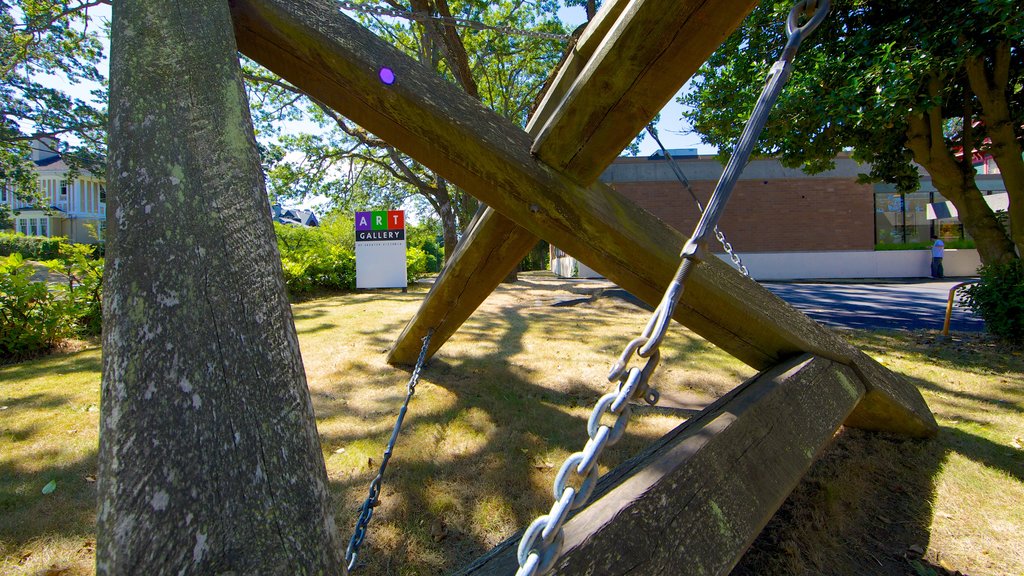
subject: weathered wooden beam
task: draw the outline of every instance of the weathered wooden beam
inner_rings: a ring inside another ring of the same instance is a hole
[[[544,93],[540,102],[528,121],[527,132],[535,137],[557,109],[563,98],[569,91],[572,85],[617,21],[619,16],[630,0],[611,0],[603,3],[594,18],[586,24],[586,28],[571,48],[561,64],[552,83]],[[680,86],[685,82],[684,78]]]
[[[564,166],[563,174],[583,185],[590,185],[621,150],[671,98],[753,6],[753,0],[732,0],[718,6],[729,15],[718,34],[706,33],[705,2],[670,0],[648,0],[633,3],[626,12],[627,0],[606,2],[571,50],[525,129],[535,139],[545,130],[545,136],[535,141],[536,155],[552,166]],[[448,340],[540,239],[489,207],[472,235],[461,242],[480,244],[451,257],[418,311],[402,331],[389,352],[388,361],[395,364],[412,364],[418,356],[421,340],[430,328],[434,330],[428,355],[432,354]],[[581,140],[578,118],[589,115],[608,123],[622,143],[610,142],[605,139]],[[615,82],[603,82],[595,89],[595,77],[606,75],[613,70]],[[579,98],[580,90],[601,91],[600,98]],[[648,70],[671,66],[671,74],[648,74]],[[592,159],[586,162],[570,162],[573,156]],[[674,43],[686,43],[687,51],[677,50]],[[655,110],[647,116],[638,115],[635,110]],[[651,21],[658,21],[657,29],[652,29]],[[562,101],[572,89],[573,97]],[[632,64],[623,69],[623,60]],[[697,46],[698,39],[708,43]],[[620,105],[627,99],[631,106]]]
[[[600,182],[584,187],[530,155],[530,136],[340,13],[331,0],[230,0],[239,48],[250,57],[394,145],[531,232],[554,243],[643,300],[656,302],[673,274],[684,238],[676,231]],[[691,275],[680,311],[683,323],[741,360],[757,368],[765,368],[804,351],[845,363],[873,362],[842,339],[713,257]],[[911,422],[892,422],[893,427],[908,427],[920,435],[934,434],[936,425],[923,400],[900,409],[914,415]],[[919,393],[898,380],[899,395],[881,395],[887,401],[899,401],[902,396],[920,397]],[[382,65],[391,68],[397,80],[388,87],[377,78]],[[886,370],[877,371],[881,376],[895,378]]]
[[[388,353],[388,362],[395,364],[414,364],[419,354],[423,339],[429,330],[433,330],[426,358],[430,357],[448,340],[534,246],[538,240],[536,236],[487,207],[480,218],[461,240],[456,251],[435,281],[416,314],[407,324]],[[488,235],[485,242],[481,234]]]
[[[634,0],[627,5],[578,74],[570,67],[571,85],[563,97],[555,89],[541,107],[542,111],[553,107],[532,148],[537,155],[551,166],[577,176],[577,182],[588,184],[598,178],[605,168],[678,91],[683,84],[740,23],[756,4],[756,0]]]
[[[561,575],[672,574],[726,575],[790,493],[866,391],[855,374],[846,367],[823,359],[804,356],[787,362],[755,376],[655,443],[643,454],[603,476],[596,499],[565,524],[565,544],[552,573]],[[461,573],[468,576],[505,575],[515,573],[518,535],[500,545]]]

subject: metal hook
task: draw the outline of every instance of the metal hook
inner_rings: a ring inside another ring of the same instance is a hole
[[[787,21],[787,34],[791,37],[795,34],[799,34],[799,41],[809,35],[824,19],[830,8],[830,0],[802,0],[794,5],[789,14]],[[799,25],[800,15],[814,11],[809,20],[802,26]]]

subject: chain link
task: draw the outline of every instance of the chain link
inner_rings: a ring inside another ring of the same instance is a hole
[[[367,527],[373,515],[374,508],[379,504],[379,497],[384,478],[384,474],[400,432],[410,401],[414,394],[426,356],[433,330],[431,328],[423,339],[423,344],[417,360],[407,385],[407,393],[403,404],[400,409],[388,443],[385,449],[378,473],[370,485],[368,498],[363,502],[354,532],[345,553],[348,572],[352,571],[356,564],[359,550],[366,536]]]
[[[342,9],[355,11],[382,16],[407,19],[422,22],[432,21],[440,25],[490,31],[496,32],[500,34],[530,37],[549,40],[568,41],[571,36],[566,34],[561,34],[520,29],[504,26],[493,26],[477,21],[457,17],[434,15],[367,4],[358,3],[347,0],[343,0],[338,3]]]
[[[739,175],[750,156],[754,144],[763,129],[770,111],[790,73],[790,65],[800,41],[820,23],[829,9],[829,0],[801,0],[792,9],[787,26],[789,37],[783,56],[773,65],[761,94],[736,147],[702,216],[682,251],[680,263],[659,304],[639,337],[629,342],[611,370],[608,378],[610,382],[618,382],[617,391],[600,397],[588,421],[588,440],[583,450],[572,454],[565,460],[556,477],[553,488],[555,501],[548,514],[540,516],[530,524],[523,536],[517,550],[519,566],[515,576],[540,576],[550,571],[559,555],[564,537],[563,526],[569,512],[585,505],[596,485],[599,476],[597,462],[604,448],[615,444],[623,436],[631,411],[629,401],[643,399],[652,405],[657,403],[658,393],[649,386],[650,377],[660,360],[659,347],[682,294],[685,281],[700,261],[702,249],[708,231],[713,229],[718,237],[717,224]],[[798,16],[806,10],[815,10],[809,22],[797,27]],[[646,361],[642,368],[627,366],[634,356]],[[579,476],[579,489],[568,486],[568,480],[571,475]],[[615,419],[612,425],[602,424],[601,420],[610,413]]]

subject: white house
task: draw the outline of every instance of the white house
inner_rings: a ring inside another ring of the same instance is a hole
[[[41,206],[15,198],[12,192],[0,185],[0,204],[7,206],[13,211],[12,220],[15,231],[34,236],[54,237],[61,236],[78,243],[93,243],[103,238],[106,216],[106,193],[104,179],[82,170],[72,181],[68,181],[69,171],[68,167],[56,151],[55,142],[51,139],[41,139],[32,143],[31,159],[36,165],[39,186],[43,194],[45,206]],[[87,225],[94,228],[98,238],[91,233]]]

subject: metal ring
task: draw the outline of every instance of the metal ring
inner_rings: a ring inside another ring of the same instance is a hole
[[[801,40],[808,35],[823,21],[829,10],[829,0],[822,0],[819,4],[818,0],[802,0],[794,5],[789,14],[787,21],[787,34],[790,36],[797,34]],[[799,21],[800,15],[809,10],[815,10],[810,19],[802,26],[799,25]]]
[[[620,387],[615,400],[610,407],[610,411],[614,414],[619,414],[627,403],[635,394],[638,384],[641,382],[642,370],[636,367],[632,367],[629,372],[625,382]]]
[[[560,499],[555,502],[548,515],[550,520],[540,535],[545,546],[550,546],[561,530],[561,526],[565,521],[575,498],[575,489],[571,487],[567,487]]]
[[[615,382],[621,379],[622,374],[625,370],[631,356],[635,353],[637,349],[646,344],[647,338],[641,336],[630,341],[626,346],[624,350],[620,355],[619,359],[614,363],[608,377],[609,382]]]
[[[535,542],[541,535],[543,531],[548,525],[549,515],[544,515],[535,519],[529,526],[524,533],[517,550],[517,556],[520,566],[526,565],[528,556],[535,550],[543,547],[535,547]]]
[[[588,474],[590,470],[596,463],[602,451],[608,443],[610,429],[606,426],[601,426],[594,438],[588,440],[583,450],[584,455],[576,469],[577,473],[581,475]]]
[[[588,421],[587,429],[589,438],[594,438],[600,425],[600,421],[605,412],[618,396],[617,392],[606,394],[599,399],[595,405],[591,415]]]
[[[566,483],[568,476],[578,465],[582,461],[584,454],[581,452],[576,452],[568,457],[560,469],[557,475],[554,483],[555,499],[560,500],[564,492],[567,488]],[[598,477],[598,471],[595,466],[586,476],[577,492],[574,496],[571,509],[577,509],[585,504],[596,485]]]

